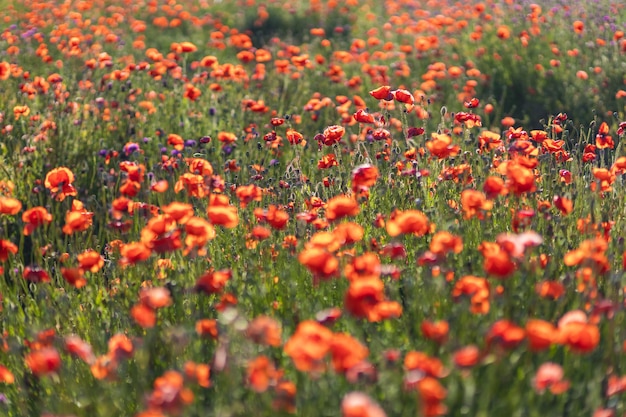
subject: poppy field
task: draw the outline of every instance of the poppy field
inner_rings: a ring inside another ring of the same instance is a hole
[[[626,5],[608,0],[580,1],[319,0],[292,2],[273,0],[2,0],[0,49],[0,415],[10,417],[331,416],[354,417],[415,416],[569,416],[614,417],[626,415],[626,148]]]

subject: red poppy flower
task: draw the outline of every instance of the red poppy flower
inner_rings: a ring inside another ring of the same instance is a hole
[[[426,215],[418,210],[413,210],[401,211],[395,210],[386,225],[386,229],[389,235],[393,237],[403,234],[409,234],[411,233],[417,236],[423,236],[430,232],[430,224]]]
[[[63,201],[68,196],[77,196],[77,191],[72,184],[74,181],[74,175],[71,170],[65,167],[60,167],[52,170],[47,173],[44,184],[46,188],[50,190],[53,195],[59,201]]]
[[[26,236],[30,235],[36,228],[43,225],[48,224],[52,221],[52,215],[44,207],[38,206],[40,207],[35,207],[28,210],[22,214],[22,219],[25,224],[23,231],[23,234]]]
[[[376,89],[369,92],[369,94],[373,97],[378,100],[384,100],[389,101],[393,100],[393,96],[391,93],[391,87],[389,86],[381,86]]]
[[[335,221],[347,216],[354,216],[358,214],[360,210],[358,203],[355,199],[344,195],[340,195],[333,198],[328,201],[326,205],[326,216],[327,220],[331,221]]]
[[[37,350],[35,350],[26,355],[26,364],[33,374],[40,376],[55,373],[61,366],[61,358],[57,350],[51,347],[47,347]]]
[[[456,156],[460,153],[460,147],[457,145],[452,145],[452,138],[448,135],[444,134],[432,133],[432,139],[426,142],[426,147],[432,155],[439,159],[443,159]]]
[[[284,346],[284,350],[285,354],[292,358],[297,369],[301,371],[318,371],[324,369],[323,359],[330,350],[333,336],[332,331],[314,321],[307,320],[300,323],[294,333]]]
[[[272,385],[276,384],[280,374],[275,367],[270,361],[268,357],[262,355],[248,362],[246,373],[246,379],[248,384],[254,391],[259,393],[264,392]]]
[[[345,133],[345,127],[337,125],[333,125],[326,128],[322,134],[320,139],[323,144],[327,146],[331,146],[335,144],[340,142]]]

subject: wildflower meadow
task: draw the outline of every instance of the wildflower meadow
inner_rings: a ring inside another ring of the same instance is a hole
[[[419,416],[612,417],[626,416],[626,148],[626,5],[619,1],[431,0],[0,0],[0,417],[334,416],[351,417]]]

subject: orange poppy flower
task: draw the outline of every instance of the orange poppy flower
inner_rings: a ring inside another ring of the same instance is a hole
[[[0,261],[4,261],[3,262],[8,260],[9,254],[16,254],[18,251],[18,247],[10,241],[4,239],[0,239]]]
[[[498,321],[493,324],[486,337],[486,342],[488,346],[490,346],[495,343],[500,345],[505,348],[510,349],[514,348],[520,344],[524,339],[526,334],[524,329],[516,325],[511,321],[503,319]]]
[[[189,195],[198,198],[205,198],[208,194],[208,190],[203,176],[190,173],[183,173],[179,178],[174,187],[175,192],[177,193],[185,189]]]
[[[606,393],[606,397],[611,397],[626,391],[626,376],[619,377],[614,375],[609,376]]]
[[[613,149],[615,146],[614,142],[612,138],[609,134],[609,127],[607,123],[603,122],[600,126],[597,134],[595,140],[595,144],[597,149]]]
[[[389,101],[393,100],[393,96],[391,93],[391,87],[389,86],[381,86],[376,89],[369,92],[369,94],[373,97],[378,100],[384,100]]]
[[[262,201],[262,189],[254,184],[248,184],[250,185],[240,186],[235,190],[236,195],[240,201],[240,206],[244,208],[252,201]]]
[[[304,136],[299,132],[291,128],[288,128],[286,132],[286,137],[289,142],[291,145],[295,145],[303,143],[304,139]]]
[[[137,324],[143,328],[151,328],[156,325],[157,319],[156,311],[145,304],[140,303],[135,305],[131,309],[130,314],[133,319]]]
[[[296,386],[293,382],[282,380],[284,381],[279,381],[277,385],[274,389],[275,396],[272,405],[275,410],[288,412],[289,413],[296,413],[296,399],[295,399],[297,390]]]
[[[529,343],[530,349],[534,351],[540,351],[548,348],[557,341],[557,335],[558,335],[556,327],[550,323],[543,320],[535,319],[530,319],[526,324],[525,328]]]
[[[189,53],[197,51],[199,49],[192,42],[186,41],[182,41],[177,47],[176,44],[171,45],[176,47],[176,52],[183,53]]]
[[[532,170],[524,162],[522,158],[518,158],[518,159],[510,161],[506,164],[507,188],[513,193],[518,195],[529,192],[534,192],[536,189],[535,176]]]
[[[139,164],[135,162],[123,161],[119,163],[121,171],[126,172],[127,179],[133,182],[139,183],[143,182],[145,176],[146,168],[143,164]]]
[[[184,372],[186,377],[198,383],[198,385],[204,388],[208,388],[211,386],[210,375],[211,370],[209,365],[205,364],[198,364],[191,361],[187,361],[184,365]]]
[[[403,309],[399,302],[387,300],[383,300],[375,305],[372,311],[367,318],[370,322],[380,322],[380,321],[394,318],[398,318],[402,315]]]
[[[323,144],[327,146],[331,146],[335,144],[340,142],[345,133],[345,127],[338,125],[334,125],[326,128],[323,132],[320,139]]]
[[[254,210],[254,214],[257,220],[266,222],[270,224],[273,228],[277,230],[281,230],[285,228],[289,220],[289,216],[288,212],[284,211],[273,205],[270,205],[267,210],[265,210],[258,208]]]
[[[134,348],[132,342],[127,336],[121,333],[119,333],[114,335],[109,339],[108,344],[108,349],[113,358],[118,359],[127,359],[133,356]]]
[[[20,119],[21,118],[25,118],[30,114],[30,110],[29,106],[25,105],[21,105],[23,106],[14,106],[13,110],[14,116],[16,121]]]
[[[250,243],[250,245],[255,248],[258,241],[264,240],[270,237],[271,235],[271,230],[265,227],[261,226],[255,226],[250,234],[246,235],[254,240],[249,241],[255,243]]]
[[[217,225],[221,225],[227,228],[233,228],[237,226],[239,222],[239,219],[236,207],[228,205],[224,206],[210,205],[207,210],[207,214],[212,224]]]
[[[329,279],[336,275],[338,271],[339,263],[336,257],[331,253],[321,248],[313,247],[304,250],[299,254],[298,259],[299,262],[313,273],[315,279],[319,278],[324,279]]]
[[[78,262],[81,269],[90,271],[94,273],[98,272],[104,265],[104,258],[97,252],[93,250],[88,250],[78,255],[77,256]]]
[[[9,79],[11,75],[11,64],[5,61],[0,61],[0,80],[4,81],[5,80]]]
[[[563,261],[566,266],[594,266],[598,272],[604,273],[610,269],[609,261],[605,253],[608,248],[608,244],[606,240],[600,237],[586,240],[580,243],[579,247],[565,254]]]
[[[565,141],[561,140],[544,139],[542,142],[542,147],[544,151],[544,152],[551,153],[557,153],[562,150],[563,146],[565,145]]]
[[[434,322],[427,320],[423,320],[420,327],[425,338],[429,339],[441,344],[446,340],[448,335],[449,329],[449,325],[447,321],[438,321]]]
[[[457,281],[452,291],[452,295],[455,300],[463,295],[467,295],[471,297],[471,305],[470,312],[477,314],[485,314],[489,311],[490,305],[489,301],[490,293],[489,284],[485,278],[473,276],[465,276]]]
[[[325,231],[321,231],[314,234],[305,245],[305,249],[317,248],[324,249],[330,252],[335,252],[340,249],[344,242],[338,239],[336,235],[330,232]]]
[[[409,106],[414,104],[415,100],[413,96],[408,90],[404,89],[396,89],[398,90],[391,91],[391,93],[394,99],[399,102],[403,103]]]
[[[222,295],[221,296],[219,302],[215,305],[215,309],[219,312],[224,312],[227,308],[232,307],[237,305],[238,301],[234,294],[230,293],[226,293]]]
[[[65,220],[65,224],[63,227],[63,233],[69,235],[78,232],[87,230],[92,224],[94,213],[85,210],[83,204],[78,200],[72,200],[72,209],[66,212]]]
[[[167,414],[179,414],[184,406],[188,405],[193,401],[194,395],[190,389],[184,387],[184,378],[178,371],[166,371],[163,375],[157,378],[154,383],[154,389],[148,399],[149,408],[160,410]]]
[[[581,20],[577,20],[575,21],[572,23],[574,31],[576,34],[581,34],[584,30],[584,22],[580,21]]]
[[[185,86],[185,90],[183,94],[183,97],[192,101],[196,101],[202,94],[201,90],[197,87],[190,83],[186,83]]]
[[[484,219],[484,212],[489,211],[493,208],[493,202],[487,199],[484,193],[473,189],[466,189],[461,192],[461,205],[464,212],[464,218],[469,219],[476,217],[481,220]]]
[[[342,242],[341,245],[349,245],[358,242],[362,240],[364,236],[364,231],[363,227],[356,223],[350,222],[339,224],[332,232],[338,242]]]
[[[378,321],[378,317],[376,313],[376,308],[378,304],[384,301],[384,284],[380,278],[373,276],[366,276],[352,281],[345,295],[344,302],[345,308],[354,316],[360,318],[366,318],[371,321]]]
[[[61,273],[63,277],[69,284],[78,289],[83,287],[88,283],[84,277],[84,270],[81,268],[65,268],[61,267]]]
[[[118,364],[114,357],[110,354],[106,354],[99,357],[95,360],[90,369],[95,379],[102,380],[107,378],[112,380],[115,376],[115,371],[118,365]]]
[[[386,224],[386,229],[388,234],[393,237],[403,234],[407,234],[411,233],[417,236],[422,236],[429,233],[431,229],[431,226],[428,219],[425,214],[418,210],[411,210],[401,211],[395,210]]]
[[[308,320],[300,323],[295,332],[284,346],[284,351],[287,356],[291,357],[295,366],[298,370],[306,372],[313,371],[321,371],[324,367],[323,359],[330,349],[333,336],[332,331],[314,321]]]
[[[151,249],[147,247],[144,243],[140,242],[130,242],[132,243],[125,244],[120,248],[120,252],[123,258],[118,262],[123,266],[136,263],[147,260],[151,254]]]
[[[496,276],[498,278],[506,278],[516,270],[517,266],[512,260],[509,253],[501,247],[498,243],[488,242],[482,242],[479,246],[479,250],[482,254],[484,258],[484,262],[483,267],[486,273]]]
[[[559,196],[554,196],[553,201],[555,205],[556,208],[560,210],[563,215],[567,215],[571,213],[573,210],[573,201],[568,198]]]
[[[0,195],[4,196],[9,197],[12,195],[15,188],[15,184],[10,180],[0,180]]]
[[[457,145],[452,145],[452,138],[448,135],[444,134],[440,134],[433,132],[431,140],[426,142],[426,147],[431,154],[439,159],[444,159],[450,157],[454,157],[458,155],[460,151],[460,147]]]
[[[224,288],[228,282],[232,277],[232,271],[228,269],[224,270],[216,271],[211,270],[202,275],[196,282],[195,287],[196,291],[201,291],[208,295],[216,293],[222,292]]]
[[[124,196],[134,197],[138,194],[141,188],[141,184],[139,182],[130,180],[131,179],[126,179],[122,184],[119,189],[121,194],[126,195]]]
[[[347,333],[339,333],[333,335],[330,345],[330,349],[333,367],[336,373],[345,373],[352,368],[366,359],[369,354],[369,350],[357,340]]]
[[[538,283],[536,287],[536,291],[538,295],[545,298],[549,298],[555,300],[561,297],[565,293],[565,289],[563,285],[559,282],[553,281],[543,281]]]
[[[0,364],[0,382],[8,384],[13,384],[15,380],[13,373],[4,366]]]
[[[177,227],[176,221],[166,214],[165,214],[156,216],[150,219],[145,227],[141,230],[141,241],[145,246],[158,253],[170,252],[178,249],[183,246],[180,239],[181,231]]]
[[[215,340],[217,338],[219,333],[218,330],[217,321],[213,319],[201,319],[196,322],[195,327],[196,332],[199,336],[204,337],[211,337]]]
[[[469,345],[456,350],[453,354],[453,361],[456,366],[460,368],[470,368],[474,366],[479,362],[481,358],[481,354],[480,350],[477,346],[473,345]]]
[[[404,369],[409,372],[418,370],[429,376],[438,378],[443,377],[445,373],[443,363],[438,359],[430,356],[423,352],[417,351],[409,351],[404,358]]]
[[[162,193],[166,192],[169,187],[169,184],[167,180],[160,180],[155,182],[155,183],[151,185],[150,190],[156,193]]]
[[[63,201],[68,196],[77,196],[77,191],[72,184],[74,181],[74,175],[70,169],[65,167],[60,167],[52,170],[47,173],[44,184],[47,189],[49,189],[53,196],[59,201]]]
[[[281,344],[281,338],[282,330],[279,322],[278,321],[267,316],[258,316],[249,324],[246,330],[246,336],[254,342],[258,344],[277,347]]]
[[[209,177],[213,175],[214,171],[212,166],[210,162],[204,159],[200,158],[186,158],[185,160],[188,166],[189,172],[196,175],[200,175],[205,177]]]
[[[222,131],[218,133],[217,137],[218,141],[219,141],[226,145],[234,142],[237,140],[237,136],[234,133]]]
[[[322,159],[318,161],[317,166],[320,169],[327,169],[339,165],[339,163],[336,159],[335,155],[331,153],[326,155],[322,157]]]
[[[206,220],[202,218],[193,216],[185,224],[186,237],[185,238],[185,249],[182,253],[186,256],[193,250],[198,248],[198,256],[206,256],[206,250],[204,247],[209,241],[215,238],[216,234],[214,227]]]
[[[26,236],[31,235],[32,233],[37,227],[48,224],[52,222],[52,215],[43,207],[40,206],[29,209],[22,214],[22,219],[25,224],[23,230],[23,234]]]
[[[359,279],[372,277],[379,278],[381,274],[381,264],[377,254],[370,252],[354,258],[353,260],[344,267],[344,274],[349,281],[353,281]]]
[[[486,152],[492,151],[499,148],[503,146],[503,142],[500,134],[490,131],[485,130],[480,133],[478,137],[479,144],[479,148],[483,151],[488,151]]]
[[[461,252],[463,248],[463,242],[461,237],[452,234],[446,231],[438,231],[433,237],[430,244],[430,252],[440,255],[444,255],[449,252],[457,254]]]
[[[354,120],[360,123],[371,124],[375,123],[375,119],[373,115],[367,112],[366,109],[358,109],[353,115]]]
[[[254,391],[259,393],[264,392],[271,386],[275,385],[281,374],[270,361],[268,357],[261,355],[248,362],[246,373],[246,380],[248,384]]]
[[[492,176],[487,177],[483,186],[483,190],[487,197],[487,198],[492,199],[496,198],[499,195],[507,195],[507,190],[503,178]]]
[[[353,169],[352,174],[352,188],[355,192],[362,188],[367,188],[373,186],[376,182],[379,176],[379,171],[377,167],[369,164],[364,164],[357,167]]]
[[[186,224],[187,221],[194,216],[194,209],[192,204],[184,203],[175,201],[163,207],[162,206],[161,210],[176,222],[179,224]]]
[[[599,184],[600,186],[600,191],[604,192],[608,192],[612,190],[611,186],[616,179],[616,175],[611,171],[605,168],[592,168],[592,175],[599,181],[591,183],[591,188],[594,192]]]
[[[600,332],[597,326],[594,324],[578,321],[571,321],[564,324],[559,323],[558,329],[559,331],[559,339],[560,343],[569,346],[574,351],[580,353],[588,353],[594,350],[598,346],[600,339]]]
[[[447,391],[438,380],[432,377],[426,377],[418,381],[416,385],[422,402],[422,412],[425,417],[432,417],[446,414],[446,408],[442,403],[445,399],[447,395]]]
[[[0,214],[16,215],[22,208],[22,203],[18,200],[10,197],[0,196]]]
[[[327,220],[331,221],[335,221],[347,216],[354,216],[358,214],[360,210],[358,203],[355,199],[344,195],[340,195],[332,198],[326,204],[326,216]]]
[[[184,148],[184,139],[179,135],[172,133],[168,135],[167,140],[167,144],[173,146],[175,150],[182,151]]]

